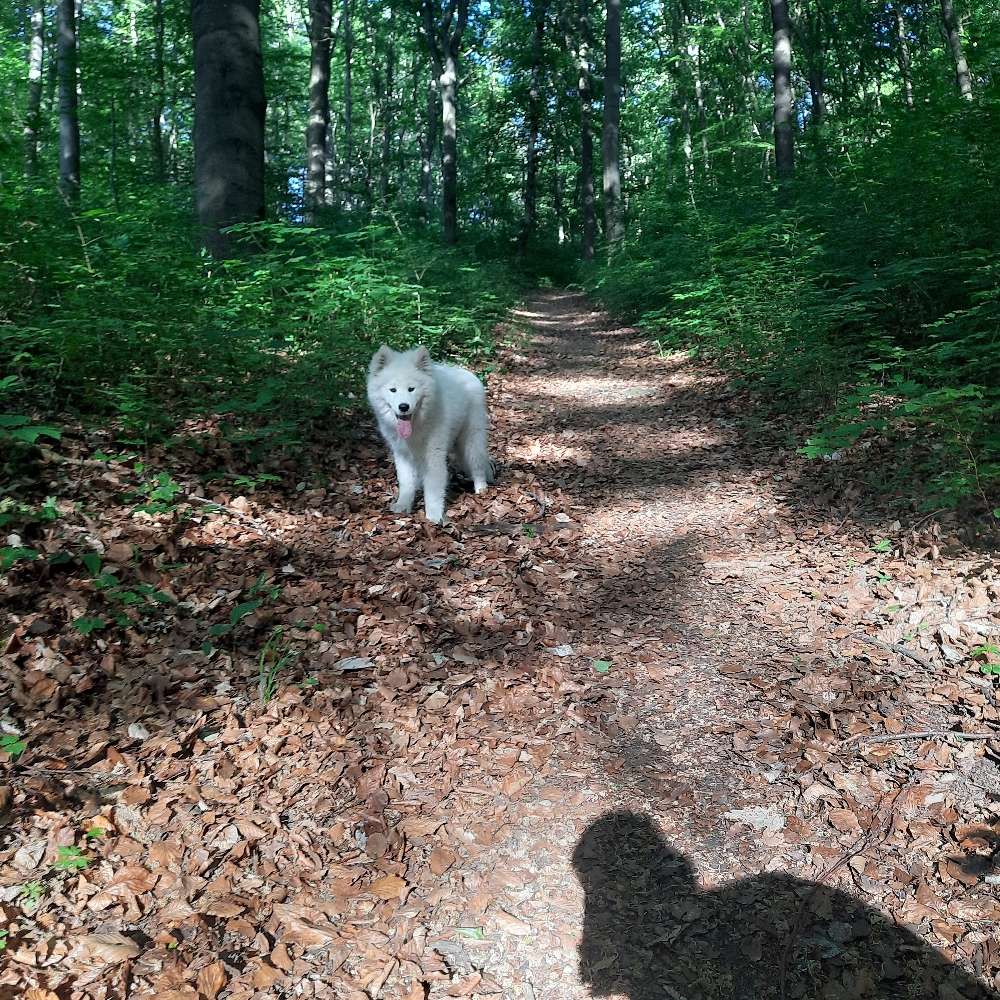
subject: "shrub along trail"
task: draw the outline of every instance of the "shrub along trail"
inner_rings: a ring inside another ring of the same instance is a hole
[[[149,455],[146,469],[87,458],[97,441],[79,441],[39,467],[35,488],[78,502],[31,544],[45,555],[68,551],[71,560],[19,562],[6,579],[2,701],[8,753],[0,786],[0,908],[5,930],[0,996],[79,998],[422,997],[653,998],[986,996],[972,976],[997,988],[994,801],[1000,782],[992,741],[912,733],[991,732],[998,719],[992,679],[979,668],[999,630],[997,566],[936,519],[903,521],[852,486],[850,464],[815,466],[794,456],[793,435],[715,370],[657,350],[571,292],[542,292],[512,315],[503,369],[489,383],[502,483],[484,497],[456,496],[447,532],[387,512],[391,464],[368,428],[315,456],[319,470],[282,466],[254,492],[201,485],[202,460],[179,452]],[[161,513],[135,513],[134,493],[152,468],[168,469],[178,489]]]

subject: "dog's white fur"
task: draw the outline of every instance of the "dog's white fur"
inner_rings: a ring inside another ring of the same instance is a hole
[[[381,433],[392,453],[398,480],[398,499],[389,509],[400,514],[412,510],[417,489],[422,487],[426,517],[434,523],[444,523],[448,457],[467,473],[478,495],[494,480],[494,468],[488,450],[488,419],[484,388],[474,374],[460,367],[433,362],[425,346],[400,354],[383,345],[373,357],[369,367],[367,393]],[[400,432],[400,418],[410,417],[409,427]]]

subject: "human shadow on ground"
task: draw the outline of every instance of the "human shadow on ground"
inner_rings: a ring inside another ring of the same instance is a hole
[[[765,874],[734,882],[715,890],[700,890],[691,860],[670,846],[651,818],[624,810],[602,815],[585,830],[571,858],[585,893],[584,927],[579,952],[581,976],[596,997],[627,995],[628,1000],[846,1000],[867,997],[883,1000],[997,1000],[998,995],[889,918],[837,889],[781,873]]]

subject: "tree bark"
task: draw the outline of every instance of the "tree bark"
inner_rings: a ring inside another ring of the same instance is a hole
[[[444,243],[454,246],[458,241],[457,165],[458,161],[457,130],[458,67],[461,42],[468,18],[469,0],[448,0],[439,23],[431,9],[431,0],[421,0],[424,36],[438,77],[438,85],[441,101],[442,151],[442,217]]]
[[[164,141],[162,129],[162,122],[166,98],[166,92],[164,58],[164,27],[163,0],[153,0],[154,59],[155,89],[152,119],[152,146],[155,181],[162,183],[166,178],[166,167]]]
[[[775,166],[779,183],[785,183],[793,178],[794,172],[794,151],[793,106],[791,83],[791,26],[787,0],[770,0],[773,34],[774,132]]]
[[[431,207],[433,196],[433,160],[438,134],[438,113],[439,101],[436,80],[433,76],[428,83],[425,122],[425,127],[420,138],[420,175],[419,202],[421,218],[425,224],[429,223],[431,215]]]
[[[896,56],[903,87],[905,106],[912,110],[914,106],[913,86],[910,53],[906,30],[906,25],[900,3],[896,2],[892,5],[896,31]]]
[[[620,164],[620,147],[621,65],[621,39],[620,30],[621,0],[606,0],[605,66],[602,141],[603,176],[603,206],[605,239],[612,245],[620,241],[624,235]]]
[[[352,189],[354,173],[353,166],[354,151],[353,146],[353,61],[354,39],[351,11],[351,0],[343,0],[344,62],[344,85],[343,108],[344,133],[343,140],[343,174],[341,185],[343,193],[344,207],[349,211],[353,208]]]
[[[65,199],[72,204],[78,203],[80,191],[80,138],[78,114],[77,75],[77,48],[75,6],[74,0],[58,0],[57,11],[57,43],[59,110],[59,189]]]
[[[248,249],[234,235],[221,231],[231,225],[262,220],[265,216],[264,155],[265,102],[259,24],[259,0],[192,0],[191,10],[194,46],[195,92],[195,124],[194,131],[196,203],[205,246],[215,258],[224,258]]]
[[[945,32],[954,62],[956,83],[962,99],[971,100],[973,96],[970,71],[964,52],[959,22],[954,9],[953,0],[941,0],[941,13]]]
[[[534,0],[533,11],[534,28],[533,33],[531,75],[528,100],[528,132],[525,171],[524,204],[524,215],[519,236],[519,254],[524,257],[537,225],[537,185],[541,115],[542,49],[547,8],[547,0]]]
[[[588,0],[579,0],[577,31],[578,35],[577,47],[578,92],[580,107],[580,124],[581,128],[579,185],[582,213],[582,229],[581,256],[584,261],[592,260],[595,252],[596,234],[596,204],[594,178],[594,163],[589,45],[590,33],[588,10]]]
[[[382,124],[379,188],[379,198],[383,206],[388,205],[390,190],[390,169],[393,114],[394,75],[396,54],[392,39],[393,26],[391,10],[388,28],[389,33],[385,56],[385,88],[382,97],[380,113]]]
[[[309,84],[309,115],[307,127],[307,172],[305,190],[305,215],[308,224],[314,224],[318,213],[325,204],[327,140],[329,125],[329,95],[331,48],[331,0],[309,0],[310,77]]]
[[[30,22],[30,37],[28,79],[28,97],[24,128],[23,128],[25,163],[25,174],[30,177],[35,176],[37,172],[38,138],[39,133],[44,51],[44,6],[41,0],[37,0],[37,6],[33,9]]]

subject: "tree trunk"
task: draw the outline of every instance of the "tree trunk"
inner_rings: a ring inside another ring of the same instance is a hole
[[[166,98],[166,92],[164,58],[164,29],[163,0],[154,0],[153,9],[155,94],[152,118],[152,146],[155,180],[161,184],[166,178],[165,150],[162,129],[162,122]]]
[[[338,122],[338,118],[334,117],[329,120],[329,126],[327,134],[327,145],[325,161],[324,205],[328,208],[333,208],[337,203],[337,183],[338,179],[337,148],[336,134]]]
[[[78,203],[80,191],[80,138],[78,114],[77,75],[77,51],[75,5],[74,0],[59,0],[57,4],[59,117],[59,189],[64,198],[71,204]]]
[[[205,246],[215,258],[225,258],[246,249],[233,234],[221,232],[226,226],[262,220],[265,216],[264,155],[265,103],[259,24],[259,0],[192,0],[191,10],[194,47],[195,93],[195,122],[194,133],[196,202]]]
[[[433,163],[434,151],[437,144],[438,126],[438,111],[439,101],[436,82],[432,75],[427,88],[427,99],[425,121],[425,127],[420,138],[420,178],[419,197],[420,215],[425,224],[429,223],[431,216],[431,207],[433,196]]]
[[[41,0],[37,0],[37,5],[32,12],[30,24],[31,29],[29,55],[28,80],[28,101],[23,132],[26,176],[35,176],[37,172],[38,137],[40,122],[40,115],[44,50],[44,7]]]
[[[970,101],[973,97],[971,77],[967,61],[964,53],[959,22],[954,9],[953,0],[941,0],[941,11],[945,32],[955,65],[955,71],[956,81],[961,97]]]
[[[424,36],[437,75],[441,104],[442,146],[442,214],[444,243],[454,246],[458,241],[457,151],[457,112],[458,64],[462,37],[468,20],[469,0],[450,0],[439,23],[431,9],[432,0],[420,0]]]
[[[305,215],[307,224],[314,224],[318,212],[325,203],[327,139],[329,124],[329,98],[331,43],[331,0],[309,0],[310,77],[309,84],[309,115],[307,129],[307,172],[305,190]]]
[[[534,0],[534,22],[531,75],[528,106],[528,136],[526,154],[524,200],[524,216],[519,237],[519,254],[524,256],[535,231],[537,220],[537,184],[541,114],[542,49],[547,8],[547,0]]]
[[[394,74],[396,54],[392,39],[393,26],[391,19],[388,28],[389,35],[386,47],[385,86],[381,109],[382,126],[379,189],[379,197],[383,207],[388,205],[390,191],[390,169],[393,110]]]
[[[787,0],[770,0],[773,31],[774,115],[774,140],[776,173],[780,184],[788,181],[794,176],[794,152],[793,107],[791,84],[791,27]]]
[[[910,54],[905,21],[900,3],[896,2],[893,6],[893,12],[896,30],[896,56],[903,87],[905,106],[912,111],[914,105],[913,86]]]
[[[590,79],[588,0],[580,0],[578,20],[578,88],[581,128],[579,188],[582,205],[582,235],[581,256],[584,261],[592,260],[595,252],[596,234],[596,204],[594,178],[594,161],[592,121],[592,99]]]
[[[607,0],[606,15],[604,98],[602,141],[603,177],[603,206],[605,238],[610,245],[618,242],[624,237],[624,221],[622,207],[619,140],[621,95],[621,45],[620,28],[621,0]]]
[[[444,242],[450,246],[458,243],[457,203],[457,59],[450,53],[446,53],[444,63],[444,68],[438,82],[441,95],[442,139],[442,211]]]
[[[348,211],[352,209],[353,155],[353,90],[352,86],[353,58],[353,45],[354,39],[351,18],[351,0],[343,0],[344,60],[344,132],[343,147],[344,151],[342,188],[344,192],[344,204]]]
[[[822,125],[826,112],[826,104],[825,81],[822,68],[815,66],[810,66],[808,77],[808,81],[810,92],[811,114],[812,124],[817,127]]]

